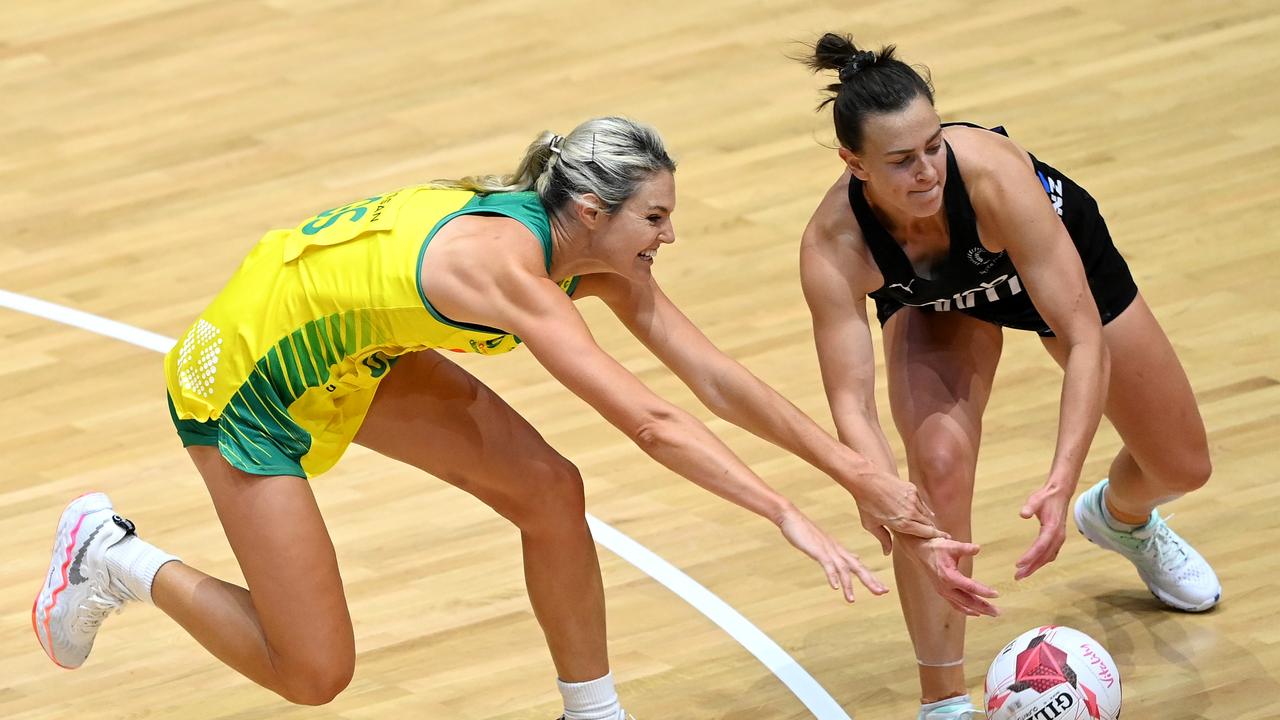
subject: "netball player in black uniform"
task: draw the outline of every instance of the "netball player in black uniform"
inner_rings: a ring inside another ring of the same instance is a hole
[[[1080,495],[1074,506],[1075,524],[1088,539],[1131,560],[1151,592],[1165,604],[1186,611],[1207,611],[1220,597],[1219,581],[1204,559],[1164,523],[1155,507],[1203,486],[1211,473],[1206,436],[1191,388],[1169,342],[1139,292],[1090,195],[1064,175],[1026,152],[1002,133],[964,124],[940,124],[928,82],[886,48],[877,53],[858,50],[847,36],[826,34],[806,61],[815,70],[837,70],[840,81],[828,87],[845,172],[825,195],[804,233],[801,249],[802,283],[813,317],[823,379],[841,439],[888,470],[895,465],[875,410],[872,343],[865,298],[874,298],[883,333],[891,411],[906,448],[909,474],[938,514],[939,528],[969,542],[971,501],[983,413],[1001,350],[1003,328],[1035,331],[1065,372],[1056,447],[1044,484],[1021,506],[1021,517],[1039,519],[1040,535],[1016,564],[1015,579],[1025,578],[1055,558],[1065,539],[1065,518],[1100,417],[1105,412],[1125,442],[1106,479]],[[937,568],[955,565],[970,573],[971,559],[930,541],[903,537],[895,544],[894,561],[903,609],[917,657],[922,690],[921,720],[965,720],[976,715],[967,695],[963,669],[964,616],[995,612],[978,593],[932,590]]]

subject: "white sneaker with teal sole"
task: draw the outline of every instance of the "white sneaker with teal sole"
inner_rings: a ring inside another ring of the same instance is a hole
[[[927,712],[922,708],[916,720],[977,720],[987,717],[985,713],[974,708],[971,702],[967,698],[943,706]]]
[[[1092,543],[1122,555],[1134,564],[1141,578],[1155,597],[1170,607],[1189,612],[1202,612],[1215,606],[1221,597],[1221,587],[1215,572],[1203,557],[1167,525],[1158,510],[1154,510],[1147,524],[1131,532],[1116,531],[1107,524],[1103,514],[1104,493],[1109,481],[1105,479],[1079,496],[1074,507],[1074,518],[1079,531]]]
[[[67,669],[78,668],[88,656],[99,628],[106,616],[121,609],[126,602],[137,599],[125,586],[110,576],[105,556],[107,549],[133,534],[133,524],[116,514],[107,495],[100,493],[90,493],[73,500],[62,513],[55,538],[53,552],[45,582],[32,607],[32,627],[43,649],[56,664]]]

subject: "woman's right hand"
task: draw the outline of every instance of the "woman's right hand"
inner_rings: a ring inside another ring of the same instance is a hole
[[[795,507],[788,507],[777,520],[778,526],[787,541],[821,565],[831,588],[841,590],[847,602],[854,603],[854,588],[852,576],[856,575],[859,581],[874,595],[884,595],[889,591],[858,558],[819,528]]]
[[[998,598],[997,591],[964,575],[958,566],[962,558],[976,555],[980,549],[979,545],[943,538],[923,539],[915,536],[901,535],[897,539],[910,558],[921,566],[937,593],[959,611],[973,617],[984,616],[999,616],[999,610],[985,598]]]
[[[893,542],[891,533],[925,539],[940,538],[949,539],[950,535],[936,527],[934,514],[920,495],[917,487],[892,474],[877,471],[860,475],[856,483],[850,483],[859,514],[862,526],[879,540],[885,555],[890,554]]]

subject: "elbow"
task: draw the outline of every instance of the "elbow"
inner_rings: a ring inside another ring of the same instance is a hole
[[[1092,332],[1079,344],[1084,348],[1088,348],[1081,356],[1091,358],[1097,366],[1105,384],[1109,379],[1111,360],[1110,353],[1102,327],[1090,328],[1096,332]]]
[[[1099,384],[1105,389],[1110,383],[1111,355],[1100,326],[1096,332],[1074,333],[1069,337],[1062,337],[1066,344],[1066,355],[1064,368],[1075,367],[1081,370],[1087,367],[1095,368]]]
[[[1068,357],[1074,354],[1081,358],[1085,358],[1101,367],[1108,367],[1110,362],[1110,355],[1102,325],[1088,325],[1081,327],[1071,326],[1056,333],[1064,348]]]
[[[878,426],[879,422],[878,411],[875,398],[873,393],[868,393],[861,398],[856,408],[856,414],[859,421],[868,426]]]
[[[717,388],[713,388],[696,393],[703,405],[720,419],[735,423],[738,414],[736,405],[729,401],[728,397]]]
[[[630,439],[639,447],[650,455],[676,443],[679,438],[688,434],[680,429],[684,425],[683,416],[673,407],[658,408],[645,412],[643,416],[627,433]]]
[[[698,399],[700,403],[718,417],[732,422],[736,406],[730,399],[731,393],[725,385],[723,373],[708,373],[687,385]]]

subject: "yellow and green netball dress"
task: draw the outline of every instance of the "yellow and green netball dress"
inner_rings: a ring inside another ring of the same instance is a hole
[[[400,354],[431,348],[496,355],[516,348],[520,339],[496,329],[452,321],[435,310],[423,294],[419,276],[422,254],[436,232],[448,221],[463,214],[504,215],[522,222],[542,243],[548,270],[551,263],[551,231],[548,216],[534,192],[482,194],[418,185],[325,211],[290,230],[271,231],[258,243],[223,290],[165,358],[170,410],[184,445],[214,445],[233,466],[253,474],[315,476],[332,467],[353,439],[373,398],[375,388]],[[571,295],[577,278],[560,283]]]

